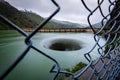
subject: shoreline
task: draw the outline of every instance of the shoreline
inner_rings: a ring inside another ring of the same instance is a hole
[[[49,29],[41,29],[37,32],[44,32],[42,33],[51,32],[49,33],[53,32],[57,33],[58,32],[88,32],[93,33],[92,29],[88,28],[90,29],[86,28],[53,28]],[[35,30],[30,28],[29,28],[27,29],[23,29],[24,31],[29,32],[33,32]]]

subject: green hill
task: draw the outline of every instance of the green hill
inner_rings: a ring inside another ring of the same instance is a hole
[[[25,10],[26,11],[20,11],[25,15],[30,19],[31,19],[31,20],[36,22],[36,24],[40,24],[38,23],[43,22],[41,21],[45,19],[35,13],[34,12]]]
[[[35,13],[30,11],[25,10],[25,12],[21,12],[28,17],[30,19],[35,22],[36,22],[37,25],[41,23],[41,22],[45,19]],[[53,22],[54,21],[50,21],[42,28],[63,28],[67,27],[67,26]]]
[[[30,18],[28,19],[30,19],[35,22],[36,22],[37,25],[41,23],[45,18],[43,18],[35,13],[34,12],[25,10],[25,12],[21,12],[28,17]],[[62,24],[59,22],[61,21],[56,22],[52,20],[51,20],[42,28],[69,28],[73,26]]]
[[[1,0],[0,3],[0,14],[4,16],[20,27],[22,28],[31,27],[35,26],[36,24],[36,22],[32,20],[25,15],[23,13],[12,6],[7,2],[3,0]],[[4,29],[9,28],[6,24],[2,23],[1,25],[0,23],[0,29]],[[1,19],[0,22],[2,22]]]
[[[26,11],[21,11],[17,9],[11,5],[7,2],[3,0],[0,0],[0,14],[4,16],[10,20],[15,24],[22,28],[34,28],[44,20],[44,18],[43,18],[39,15],[38,15],[35,13],[34,12],[25,10]],[[43,28],[75,28],[79,26],[78,24],[74,23],[67,22],[57,21],[52,20],[48,22]],[[7,25],[0,19],[0,29],[10,29],[12,28]]]

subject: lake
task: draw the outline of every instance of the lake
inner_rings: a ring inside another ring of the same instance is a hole
[[[89,62],[85,59],[84,54],[91,50],[95,43],[94,39],[93,38],[94,35],[91,33],[37,33],[33,38],[33,45],[40,49],[42,51],[49,55],[58,61],[62,69],[69,68],[71,68],[80,62],[88,63]],[[24,58],[15,68],[5,79],[6,80],[51,80],[54,75],[53,73],[49,73],[50,70],[55,63],[46,57],[36,51],[32,49],[31,49]],[[2,30],[4,31],[0,31],[0,75],[12,64],[25,49],[27,47],[25,43],[24,42],[25,37],[14,31],[10,30]],[[96,59],[100,56],[97,51],[97,47],[91,54],[93,59],[95,60]],[[72,47],[63,48],[65,49],[58,48],[58,42],[63,45],[71,46]],[[105,43],[105,39],[103,37],[100,41],[101,46],[102,45]],[[72,46],[75,42],[76,45],[74,46],[78,45],[76,49]],[[54,48],[53,45],[56,45],[57,47]],[[70,45],[69,44],[69,43],[74,43]],[[62,43],[60,42],[64,42],[64,44]],[[66,43],[67,41],[67,45]],[[76,43],[77,42],[79,43]]]

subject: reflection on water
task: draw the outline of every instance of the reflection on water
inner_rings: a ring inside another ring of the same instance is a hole
[[[80,62],[88,63],[84,56],[84,54],[88,52],[93,46],[95,43],[94,39],[93,38],[93,34],[83,33],[44,33],[37,33],[33,38],[33,45],[40,49],[40,50],[44,52],[48,55],[52,57],[57,60],[60,64],[61,68],[70,68]],[[44,56],[36,51],[32,49],[31,49],[24,58],[17,66],[8,76],[6,79],[7,80],[51,80],[54,74],[50,74],[49,72],[51,68],[55,63],[53,62],[48,58]],[[24,37],[22,36],[14,35],[17,34],[13,31],[9,32],[9,34],[7,34],[7,32],[8,31],[0,32],[0,39],[0,75],[17,59],[26,48],[26,46],[24,42]],[[97,52],[97,47],[91,54],[93,59],[95,59],[100,56]],[[57,48],[57,51],[54,47],[55,45],[55,48],[58,44],[61,45],[62,49]],[[100,40],[102,46],[105,42],[105,40],[103,39]],[[56,50],[47,49],[50,48],[51,48]],[[58,50],[62,50],[63,51],[58,51]],[[75,46],[76,48],[72,47]],[[3,34],[6,33],[5,35]],[[64,46],[65,44],[65,48]],[[71,50],[73,51],[70,51]]]

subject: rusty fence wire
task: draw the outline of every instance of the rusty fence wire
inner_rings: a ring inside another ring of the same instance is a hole
[[[1,19],[7,24],[14,29],[20,33],[25,37],[25,42],[27,46],[23,53],[19,56],[15,62],[0,76],[0,80],[4,80],[10,73],[20,62],[26,55],[30,50],[30,49],[34,49],[35,50],[46,57],[50,60],[54,62],[54,64],[50,71],[50,73],[55,73],[55,74],[52,80],[57,80],[60,73],[61,74],[68,74],[72,76],[67,79],[69,80],[73,79],[74,80],[116,80],[116,77],[119,75],[120,71],[120,45],[119,47],[120,41],[120,20],[120,1],[118,0],[108,0],[109,4],[108,3],[108,8],[109,14],[105,15],[101,6],[105,0],[96,0],[98,5],[95,9],[91,10],[87,4],[85,0],[81,0],[82,3],[86,9],[87,10],[89,11],[89,15],[87,16],[87,20],[89,24],[89,25],[92,30],[94,34],[94,37],[93,37],[96,43],[95,44],[91,50],[87,53],[84,54],[84,56],[88,62],[89,62],[87,66],[82,69],[81,71],[76,74],[62,70],[59,63],[55,59],[43,52],[41,50],[34,46],[33,45],[32,37],[42,28],[48,23],[51,18],[52,18],[61,10],[59,4],[55,0],[51,0],[52,3],[57,7],[55,11],[46,19],[39,24],[34,30],[34,31],[29,34],[23,31],[20,27],[16,25],[6,18],[4,16],[0,15],[0,19]],[[102,17],[99,31],[96,31],[92,25],[91,21],[91,17],[97,12],[95,11],[99,11]],[[95,62],[91,55],[92,51],[98,46],[99,46],[97,50],[98,50],[98,53],[95,53],[100,55],[100,56]],[[101,46],[99,42],[101,38],[100,36],[105,36],[106,42],[105,44]]]

